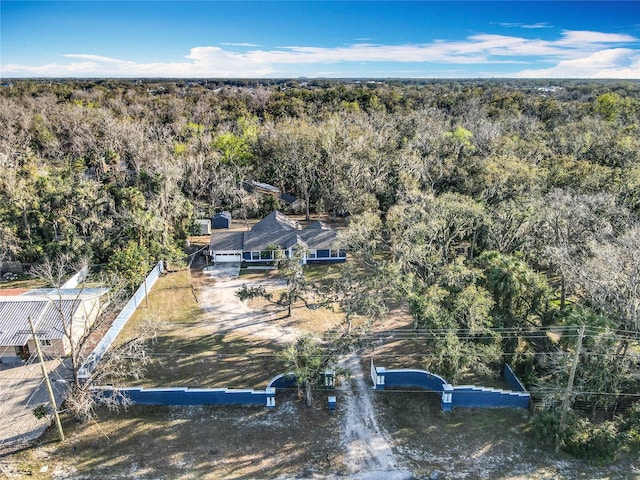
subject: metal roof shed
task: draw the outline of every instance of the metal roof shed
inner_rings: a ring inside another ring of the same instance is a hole
[[[217,229],[230,228],[231,223],[232,219],[230,212],[225,211],[215,214],[212,219],[212,225],[211,225],[213,229]]]
[[[195,224],[198,225],[199,229],[199,234],[202,235],[209,235],[211,232],[211,220],[209,219],[199,219],[195,221]]]

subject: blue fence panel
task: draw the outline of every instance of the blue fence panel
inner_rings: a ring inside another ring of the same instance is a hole
[[[413,387],[422,388],[439,392],[443,392],[443,385],[447,383],[443,378],[439,376],[426,371],[407,369],[398,369],[396,370],[385,370],[385,387]]]
[[[528,408],[530,397],[528,393],[515,392],[470,386],[457,386],[453,388],[452,403],[452,407],[473,407],[496,408],[508,407],[517,408]]]
[[[450,386],[445,379],[435,374],[423,370],[405,369],[386,370],[382,367],[377,367],[371,362],[371,375],[375,390],[383,390],[387,387],[410,387],[426,389],[441,393],[443,410],[448,411],[456,407],[477,407],[492,408],[503,407],[528,408],[530,397],[510,368],[505,369],[517,383],[517,390],[515,391],[472,386]]]
[[[142,405],[180,405],[184,406],[203,405],[252,405],[275,406],[275,401],[271,405],[268,401],[269,398],[273,399],[275,395],[275,389],[257,390],[223,389],[156,388],[127,388],[119,390],[135,404]],[[103,395],[109,395],[109,388],[95,389]]]
[[[511,388],[515,391],[522,392],[526,392],[526,389],[522,383],[515,374],[509,365],[505,363],[503,370],[503,376]]]
[[[163,269],[162,262],[159,262],[149,274],[122,310],[100,342],[96,346],[80,369],[79,374],[79,379],[88,379],[97,364],[119,334],[135,311],[137,307],[144,299],[162,273]]]
[[[291,373],[283,373],[285,374],[280,374],[273,378],[268,384],[268,388],[297,388],[297,378]]]

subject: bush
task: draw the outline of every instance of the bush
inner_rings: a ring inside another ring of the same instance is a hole
[[[640,444],[640,402],[637,402],[632,405],[625,419],[621,422],[620,431],[624,433],[628,441],[638,443]]]
[[[37,419],[41,419],[49,415],[49,411],[46,405],[47,404],[40,404],[33,409],[32,412]]]
[[[593,424],[587,419],[581,417],[572,411],[568,411],[565,429],[560,438],[562,449],[574,456],[596,464],[612,463],[616,457],[616,453],[622,442],[615,422],[609,421],[598,424]],[[554,443],[560,432],[560,409],[547,409],[539,412],[532,419],[533,432],[536,437],[548,443]]]
[[[603,464],[615,461],[617,451],[621,442],[615,422],[607,421],[597,425],[593,425],[587,419],[581,419],[579,427],[566,441],[566,450],[573,455],[595,464]]]

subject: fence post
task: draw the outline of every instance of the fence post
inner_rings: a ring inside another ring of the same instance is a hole
[[[378,390],[384,390],[385,380],[385,367],[375,367],[372,357],[371,362],[371,377],[373,384],[373,389]]]
[[[452,398],[454,389],[452,385],[448,384],[443,385],[443,390],[441,400],[441,406],[443,411],[448,412],[452,410]]]
[[[275,408],[275,397],[276,389],[273,387],[267,387],[265,390],[267,398],[266,399],[266,407],[269,408]]]

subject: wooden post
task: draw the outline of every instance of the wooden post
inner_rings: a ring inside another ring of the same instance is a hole
[[[65,440],[65,438],[56,403],[55,397],[44,361],[34,326],[31,318],[29,315],[28,320],[32,335],[36,348],[39,360],[44,377],[48,392],[50,401],[53,408],[56,424],[61,442]]]
[[[576,344],[576,349],[565,394],[563,401],[561,415],[559,430],[556,440],[555,454],[559,452],[562,436],[566,427],[566,418],[569,406],[574,380],[582,345],[585,330],[585,326],[581,325],[579,332],[579,335]]]

